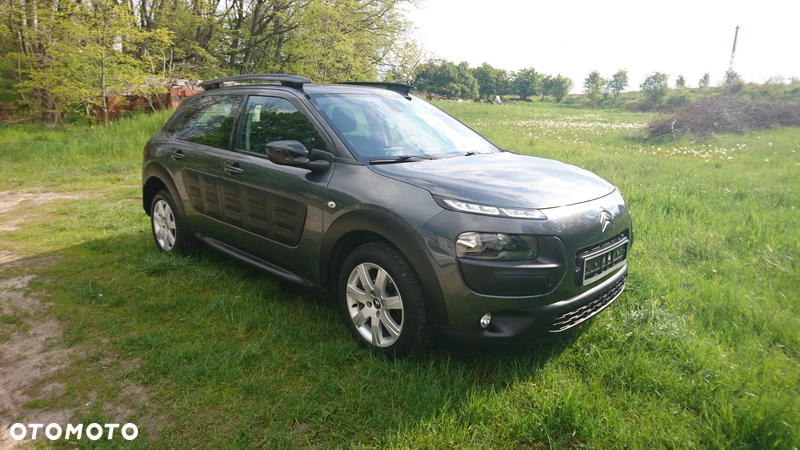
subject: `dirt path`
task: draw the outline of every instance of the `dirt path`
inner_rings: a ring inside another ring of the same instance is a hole
[[[64,429],[69,422],[73,424],[80,407],[53,407],[66,389],[68,380],[58,380],[58,373],[74,363],[75,357],[87,353],[87,349],[80,346],[67,348],[63,344],[64,325],[48,310],[49,304],[45,295],[31,292],[29,285],[36,277],[32,274],[44,264],[58,264],[57,257],[27,257],[19,255],[25,250],[3,246],[3,235],[23,227],[26,221],[36,213],[36,207],[60,200],[73,200],[93,197],[97,193],[56,193],[39,191],[16,193],[5,191],[0,193],[0,449],[24,448],[33,443],[28,439],[17,441],[10,437],[9,427],[15,423],[30,424],[43,424],[58,423]],[[134,407],[148,401],[149,395],[141,386],[127,384],[121,387],[120,404],[104,405],[104,409],[113,417],[121,421],[132,412]],[[52,399],[52,403],[44,408],[40,404],[43,400]],[[144,419],[152,424],[153,418]]]
[[[72,350],[54,345],[61,339],[63,328],[56,318],[45,310],[47,305],[38,298],[24,295],[25,290],[34,276],[30,275],[22,275],[0,280],[0,309],[3,320],[0,329],[3,333],[0,337],[4,342],[0,343],[0,448],[14,448],[23,442],[11,439],[8,429],[13,423],[57,423],[66,425],[72,417],[72,412],[68,409],[57,409],[45,410],[24,408],[27,401],[32,400],[26,392],[45,378],[51,376],[69,364]],[[63,392],[65,384],[55,382],[42,387],[40,391],[56,396]],[[3,268],[22,265],[29,262],[24,260],[2,263]]]

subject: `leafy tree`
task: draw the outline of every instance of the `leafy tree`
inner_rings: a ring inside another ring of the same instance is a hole
[[[726,85],[728,85],[737,80],[740,80],[741,78],[739,74],[731,69],[729,69],[725,74],[725,81]]]
[[[4,55],[4,59],[17,62],[19,81],[16,86],[24,103],[34,111],[41,112],[43,121],[55,124],[60,122],[66,113],[81,106],[88,117],[95,114],[95,108],[99,108],[101,117],[107,122],[109,109],[109,97],[116,94],[136,94],[143,90],[152,92],[145,81],[147,77],[155,77],[158,58],[154,57],[171,44],[171,35],[165,30],[147,30],[136,26],[132,8],[126,3],[118,3],[112,0],[96,0],[90,3],[73,2],[61,4],[55,14],[52,3],[42,2],[38,3],[40,9],[17,11],[22,16],[34,16],[38,18],[36,26],[25,27],[25,22],[15,23],[22,39],[17,51]]]
[[[548,93],[554,97],[558,104],[566,96],[567,96],[574,86],[572,79],[565,77],[560,74],[550,79]]]
[[[354,79],[376,79],[381,73],[406,82],[416,78],[418,69],[428,58],[420,47],[406,36],[411,26],[404,18],[404,7],[417,0],[101,0],[68,2],[53,0],[0,0],[0,68],[5,76],[13,77],[22,102],[48,122],[57,123],[67,112],[81,108],[89,115],[98,107],[102,111],[108,111],[106,93],[148,93],[159,84],[145,79],[182,77],[211,78],[238,73],[263,72],[274,73],[287,72],[301,74],[320,82]]]
[[[295,56],[283,66],[293,73],[303,74],[320,83],[362,79],[376,79],[378,75],[377,66],[386,62],[392,48],[407,25],[400,17],[399,0],[366,0],[362,1],[346,0],[307,0],[297,19],[302,25],[298,29],[295,36],[285,45],[284,51]]]
[[[607,79],[608,78],[603,78],[603,87],[599,89],[603,96],[604,99],[608,98],[609,95],[611,95],[611,80]]]
[[[543,75],[540,82],[541,86],[541,98],[540,102],[543,102],[546,95],[552,95],[553,83],[553,77],[550,75]]]
[[[512,83],[512,91],[519,96],[522,101],[533,95],[536,95],[541,89],[541,75],[532,68],[528,68],[520,70],[513,75]]]
[[[509,80],[508,73],[504,70],[493,67],[487,63],[484,63],[479,67],[472,69],[472,74],[478,83],[479,87],[479,93],[481,97],[489,97],[493,95],[502,95],[507,93],[509,88]]]
[[[583,85],[584,91],[592,106],[595,107],[600,94],[603,87],[605,83],[605,81],[600,75],[598,71],[592,71],[589,75],[585,80]]]
[[[686,81],[684,76],[679,74],[675,82],[676,88],[685,88],[686,86]]]
[[[741,91],[744,87],[744,83],[741,79],[740,75],[736,72],[730,69],[725,73],[725,78],[726,88],[728,93],[737,93]]]
[[[479,90],[477,81],[472,75],[467,63],[463,62],[457,65],[452,62],[446,61],[434,61],[424,65],[419,74],[417,83],[418,89],[432,93],[460,98],[473,98],[478,95]]]
[[[621,69],[614,74],[609,82],[609,90],[617,97],[628,85],[628,79],[627,70]]]
[[[404,39],[393,50],[388,65],[388,69],[386,74],[387,81],[392,81],[409,85],[415,85],[418,75],[425,63],[430,59],[429,54],[418,41],[411,39]]]
[[[661,106],[668,90],[668,80],[669,76],[666,74],[658,72],[654,72],[648,76],[640,86],[642,92],[654,108],[657,108]]]
[[[699,81],[697,85],[701,88],[708,87],[710,84],[710,75],[707,71]]]

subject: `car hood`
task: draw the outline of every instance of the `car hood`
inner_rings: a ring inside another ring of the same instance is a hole
[[[434,160],[388,164],[374,164],[369,167],[375,172],[425,189],[436,195],[477,203],[495,206],[544,209],[590,201],[604,196],[614,191],[615,187],[591,172],[557,161],[505,152]]]

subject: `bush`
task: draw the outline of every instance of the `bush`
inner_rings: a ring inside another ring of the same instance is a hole
[[[672,117],[651,121],[647,126],[646,130],[648,138],[658,138],[668,136],[675,138],[683,134],[696,135],[700,136],[720,132],[730,132],[739,133],[777,126],[800,126],[800,103],[789,101],[780,101],[772,103],[749,102],[744,100],[725,96],[716,96],[702,99],[696,103],[685,107],[677,111]]]
[[[694,97],[691,93],[685,92],[680,93],[670,97],[665,101],[664,108],[669,111],[673,111],[688,106],[694,102]]]
[[[627,111],[632,112],[646,112],[652,110],[652,106],[649,102],[638,100],[630,101],[623,104],[623,108]]]

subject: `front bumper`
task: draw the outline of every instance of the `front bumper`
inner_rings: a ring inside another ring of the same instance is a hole
[[[434,331],[439,339],[446,342],[466,345],[470,347],[484,347],[531,344],[549,339],[586,321],[603,310],[616,300],[623,291],[627,280],[628,268],[627,263],[615,273],[596,286],[574,297],[555,303],[529,308],[493,311],[491,324],[486,328],[481,328],[478,323],[468,328],[457,328],[439,325],[434,325]]]

